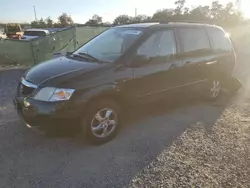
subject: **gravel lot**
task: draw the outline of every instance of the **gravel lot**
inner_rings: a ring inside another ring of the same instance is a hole
[[[161,159],[168,155],[171,162],[173,156],[169,154],[169,151],[177,152],[179,145],[183,145],[185,139],[189,140],[192,132],[200,132],[194,138],[198,140],[194,143],[199,143],[196,148],[202,148],[204,142],[198,142],[201,138],[212,139],[206,136],[206,132],[210,132],[216,130],[216,122],[220,121],[220,125],[227,125],[231,120],[227,118],[235,115],[233,109],[239,108],[234,106],[229,106],[227,98],[225,97],[215,103],[208,103],[191,101],[173,107],[163,103],[139,108],[127,112],[122,129],[116,139],[102,146],[92,146],[82,142],[80,139],[66,135],[60,137],[50,138],[45,138],[32,131],[26,129],[23,124],[19,121],[12,105],[12,98],[17,82],[23,73],[23,70],[15,69],[7,71],[0,71],[0,78],[0,177],[1,187],[25,188],[30,187],[54,188],[83,187],[121,187],[129,185],[156,187],[156,184],[148,184],[148,177],[153,177],[153,173],[152,169],[156,166],[155,159]],[[248,73],[247,64],[243,63],[242,68],[237,70],[237,74],[246,80],[246,74]],[[245,107],[245,103],[240,97],[237,103]],[[192,152],[183,159],[194,157]],[[152,163],[148,172],[143,169]],[[173,182],[181,180],[173,176]],[[167,172],[164,180],[169,178]],[[164,167],[168,167],[163,163],[159,163]],[[134,184],[130,183],[134,176]],[[179,169],[173,169],[177,171],[183,167],[178,166]],[[248,162],[239,164],[244,166]],[[239,110],[238,114],[244,112]],[[195,161],[198,158],[191,158]],[[146,172],[146,179],[143,178]],[[244,113],[244,118],[248,115]]]
[[[211,131],[208,131],[204,126],[203,122],[200,122],[192,126],[188,129],[174,142],[172,146],[164,151],[138,175],[131,181],[130,187],[200,187],[204,188],[219,187],[236,188],[234,187],[250,188],[250,101],[242,101],[242,95],[240,95],[229,104],[215,124],[213,126]]]

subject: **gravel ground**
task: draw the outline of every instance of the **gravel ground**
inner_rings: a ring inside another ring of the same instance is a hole
[[[17,68],[6,70],[1,70],[1,66],[0,68],[0,125],[1,125],[8,122],[17,120],[17,117],[15,112],[14,111],[14,107],[12,103],[12,96],[14,96],[15,90],[19,81],[20,81],[21,76],[24,74],[25,70],[26,69],[21,68]]]
[[[201,122],[194,125],[183,133],[173,144],[170,148],[167,149],[158,156],[155,161],[149,165],[138,175],[131,182],[130,187],[203,187],[233,187],[231,188],[240,187],[245,188],[250,187],[250,105],[249,101],[242,103],[241,97],[230,105],[227,108],[213,127],[211,132],[206,130]]]

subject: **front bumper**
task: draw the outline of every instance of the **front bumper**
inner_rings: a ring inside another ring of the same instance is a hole
[[[72,104],[68,101],[50,102],[39,101],[29,98],[15,97],[13,100],[15,108],[16,108],[17,112],[28,128],[33,128],[40,131],[61,130],[70,129],[74,130],[79,127],[79,119],[80,109],[74,108],[74,104]]]

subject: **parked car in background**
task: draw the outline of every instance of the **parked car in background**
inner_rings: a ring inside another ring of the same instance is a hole
[[[23,36],[22,35],[21,40],[31,40],[37,38],[46,36],[50,34],[49,30],[43,29],[27,29],[26,31],[25,29]]]
[[[112,139],[119,129],[121,116],[125,112],[121,111],[125,105],[136,105],[165,99],[178,102],[180,99],[196,97],[202,95],[215,100],[219,95],[224,84],[231,80],[236,61],[236,57],[233,45],[223,29],[214,25],[190,23],[168,23],[148,23],[120,26],[109,29],[91,40],[72,53],[68,53],[64,56],[49,60],[34,67],[25,73],[20,82],[14,102],[16,109],[28,127],[47,132],[64,128],[72,129],[77,126],[87,138],[96,143],[103,143]]]

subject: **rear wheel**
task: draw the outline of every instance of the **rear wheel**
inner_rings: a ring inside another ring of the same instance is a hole
[[[208,90],[206,94],[209,99],[214,100],[218,98],[221,93],[222,89],[221,83],[220,80],[214,79],[215,80],[210,80],[208,83]]]
[[[108,99],[104,99],[96,102],[90,103],[87,108],[88,111],[86,120],[82,122],[82,129],[84,133],[87,133],[86,137],[87,135],[88,140],[95,144],[101,144],[109,141],[115,137],[119,128],[119,121],[120,109],[119,105],[114,102],[114,101]]]

